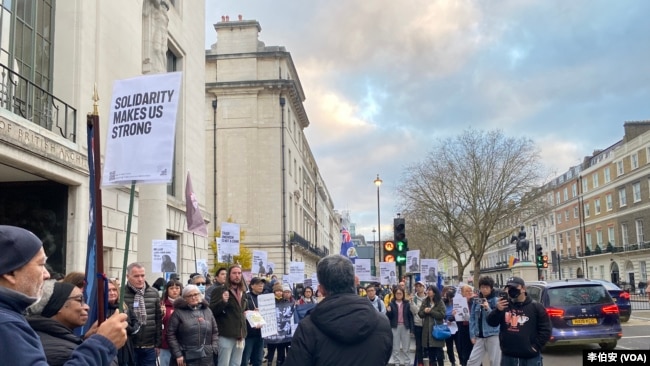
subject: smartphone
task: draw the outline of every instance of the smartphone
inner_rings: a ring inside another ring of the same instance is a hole
[[[503,291],[502,291],[499,293],[499,297],[502,299],[507,301],[508,300],[508,296],[507,292]]]

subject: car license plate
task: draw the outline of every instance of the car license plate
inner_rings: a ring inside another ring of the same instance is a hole
[[[583,319],[573,319],[572,322],[573,325],[589,325],[596,324],[598,323],[597,319],[593,318],[585,318]]]

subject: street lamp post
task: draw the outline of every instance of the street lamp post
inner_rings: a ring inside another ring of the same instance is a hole
[[[373,267],[375,267],[375,274],[373,275],[377,275],[376,272],[376,266],[377,262],[376,258],[377,258],[379,254],[377,249],[378,247],[375,236],[376,230],[373,226],[372,232],[373,234]]]
[[[380,179],[378,173],[377,176],[374,182],[377,188],[377,207],[378,225],[377,229],[378,233],[378,242],[381,242],[381,234],[380,213],[380,185],[384,182]],[[381,245],[378,246],[381,248]]]

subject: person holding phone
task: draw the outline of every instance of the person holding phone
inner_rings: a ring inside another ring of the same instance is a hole
[[[491,326],[487,324],[487,317],[490,311],[495,308],[498,300],[497,292],[494,289],[494,280],[488,276],[484,276],[479,279],[479,296],[475,298],[470,311],[470,337],[473,347],[467,365],[470,366],[480,366],[486,353],[489,355],[490,365],[500,365],[501,353],[499,341],[499,326]]]
[[[552,329],[550,320],[543,305],[532,300],[527,294],[524,279],[517,277],[510,277],[506,284],[509,300],[499,299],[496,304],[496,308],[489,313],[487,319],[487,324],[491,326],[500,326],[501,366],[507,366],[542,366],[542,359],[541,350],[550,338]]]

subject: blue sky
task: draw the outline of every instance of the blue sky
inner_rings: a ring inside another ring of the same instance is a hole
[[[531,138],[540,150],[550,178],[559,175],[597,149],[606,148],[623,138],[623,124],[627,121],[650,120],[650,7],[650,1],[545,0],[457,1],[411,0],[401,2],[384,0],[313,1],[263,0],[206,0],[206,49],[217,40],[213,25],[227,14],[233,21],[240,14],[247,20],[258,20],[262,29],[258,38],[268,46],[285,46],[292,56],[306,95],[305,107],[311,123],[305,132],[337,210],[349,210],[359,233],[372,240],[372,229],[377,227],[377,197],[373,181],[378,173],[384,182],[380,189],[382,237],[391,235],[392,221],[399,206],[395,193],[406,166],[420,161],[437,141],[460,134],[467,129],[502,129],[507,136]]]

